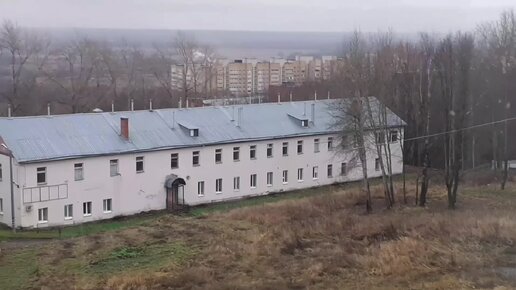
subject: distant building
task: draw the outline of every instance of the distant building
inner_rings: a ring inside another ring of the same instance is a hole
[[[36,228],[77,224],[154,210],[174,210],[184,205],[196,205],[344,182],[362,179],[362,169],[356,165],[355,149],[351,146],[347,152],[337,151],[338,146],[349,146],[341,141],[337,129],[331,128],[335,117],[329,110],[339,100],[319,100],[314,101],[275,103],[182,109],[168,109],[26,117],[0,118],[0,223],[26,228]],[[393,175],[401,173],[403,160],[400,140],[403,136],[403,121],[388,110],[389,139],[384,141],[391,143]],[[367,147],[368,176],[375,177],[381,176],[376,148]],[[248,70],[246,63],[240,63],[234,70]],[[376,138],[371,130],[367,138]]]

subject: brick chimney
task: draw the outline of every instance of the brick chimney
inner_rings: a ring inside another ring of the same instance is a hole
[[[121,117],[120,120],[120,135],[125,139],[129,139],[129,119],[126,117]]]

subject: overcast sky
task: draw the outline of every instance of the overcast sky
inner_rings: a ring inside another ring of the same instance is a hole
[[[41,27],[63,27],[161,29],[201,29],[279,31],[348,31],[358,28],[364,31],[375,31],[391,27],[400,32],[415,32],[423,30],[435,32],[446,32],[460,29],[465,30],[473,28],[479,22],[496,19],[501,11],[508,8],[516,8],[516,0],[0,0],[0,19],[10,18],[22,26]]]

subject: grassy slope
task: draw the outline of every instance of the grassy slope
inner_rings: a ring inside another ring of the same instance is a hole
[[[460,208],[453,212],[446,210],[443,188],[432,188],[429,209],[403,207],[384,212],[380,187],[374,187],[376,198],[374,215],[363,216],[362,200],[353,184],[346,189],[336,186],[302,191],[193,209],[192,215],[179,217],[161,214],[85,225],[63,229],[62,238],[40,247],[30,247],[0,253],[0,283],[7,289],[52,287],[58,283],[64,287],[95,288],[106,286],[110,288],[193,288],[296,288],[309,286],[315,289],[340,288],[397,289],[412,288],[454,289],[463,288],[489,288],[512,283],[494,272],[500,266],[512,266],[512,258],[505,253],[513,251],[512,244],[516,239],[515,187],[510,188],[506,194],[489,187],[464,188],[460,197]],[[8,275],[16,268],[17,276]],[[28,238],[33,233],[23,233]]]

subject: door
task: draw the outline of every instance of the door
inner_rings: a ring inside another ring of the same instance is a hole
[[[167,188],[167,192],[166,199],[167,210],[172,211],[176,207],[177,203],[177,186],[173,186],[172,188]]]

